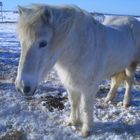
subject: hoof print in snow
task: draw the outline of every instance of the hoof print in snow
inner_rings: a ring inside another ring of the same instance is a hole
[[[56,96],[48,95],[44,97],[41,97],[43,103],[41,104],[44,106],[51,112],[52,112],[55,110],[53,109],[62,110],[64,109],[64,102],[66,102],[67,98],[66,97],[62,97]]]

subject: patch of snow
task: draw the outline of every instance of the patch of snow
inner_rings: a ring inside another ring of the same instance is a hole
[[[6,22],[16,22],[18,18],[18,13],[15,11],[4,11],[3,14],[3,21]],[[2,18],[1,19],[2,21]]]

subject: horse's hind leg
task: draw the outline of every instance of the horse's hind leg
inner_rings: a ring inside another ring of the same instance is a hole
[[[106,103],[113,100],[115,98],[117,91],[118,88],[122,81],[124,81],[125,77],[125,71],[121,71],[123,72],[118,73],[111,77],[111,87],[109,92],[106,98],[105,97],[105,101]]]
[[[130,105],[131,99],[131,91],[134,75],[134,73],[136,69],[137,63],[132,63],[129,67],[125,69],[126,78],[125,79],[126,90],[124,95],[123,104],[124,107],[128,107]]]
[[[71,108],[70,119],[69,117],[68,125],[73,125],[74,126],[78,124],[79,122],[80,124],[80,108],[79,107],[81,99],[81,93],[79,93],[71,89],[68,90],[69,97]]]

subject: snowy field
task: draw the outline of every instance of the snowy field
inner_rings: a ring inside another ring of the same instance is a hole
[[[21,97],[19,93],[16,92],[14,84],[20,53],[20,46],[18,41],[16,37],[16,23],[1,23],[0,26],[0,140],[80,140],[84,139],[79,136],[81,134],[73,127],[69,127],[65,125],[65,122],[68,118],[70,111],[70,107],[65,89],[62,85],[54,70],[52,70],[48,76],[46,81],[41,84],[36,92],[36,94],[32,100],[28,100]],[[140,140],[140,84],[139,86],[140,78],[140,69],[137,69],[135,76],[135,83],[133,87],[132,94],[133,101],[132,102],[132,106],[126,109],[121,107],[121,102],[123,98],[124,92],[123,85],[119,88],[117,97],[112,104],[106,105],[103,104],[104,99],[109,89],[109,80],[104,81],[100,88],[96,98],[96,102],[94,106],[94,114],[93,112],[94,124],[92,135],[85,139],[89,140]],[[7,14],[7,17],[12,18],[15,20],[17,19],[17,15]]]
[[[16,22],[17,21],[18,13],[15,11],[5,11],[7,12],[3,12],[2,16],[3,14],[3,21],[6,22]],[[2,18],[0,15],[0,22]]]

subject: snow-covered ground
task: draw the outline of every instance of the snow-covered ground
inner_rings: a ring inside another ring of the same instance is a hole
[[[18,41],[16,37],[16,23],[1,23],[0,26],[0,140],[52,140],[80,140],[84,139],[79,136],[79,131],[75,130],[75,128],[66,126],[65,122],[68,118],[70,111],[70,106],[67,98],[67,94],[59,79],[54,70],[52,70],[48,76],[47,80],[39,86],[35,96],[32,100],[28,100],[21,97],[19,93],[15,90],[14,81],[16,77],[16,72],[18,64],[20,53],[20,46]],[[140,85],[137,84],[140,78],[140,72],[138,68],[135,77],[136,81],[132,91],[132,97],[133,99],[131,107],[125,109],[120,106],[124,93],[124,89],[122,85],[118,91],[118,95],[116,99],[112,104],[106,105],[103,104],[104,99],[108,91],[110,81],[105,81],[101,86],[96,98],[96,102],[94,106],[94,111],[93,116],[94,120],[94,124],[92,135],[85,139],[90,140],[140,140]],[[10,17],[16,19],[17,15],[10,14]]]
[[[2,20],[2,15],[3,17],[3,22],[16,22],[18,17],[18,15],[17,11],[6,11],[1,14],[0,15],[0,23]]]

